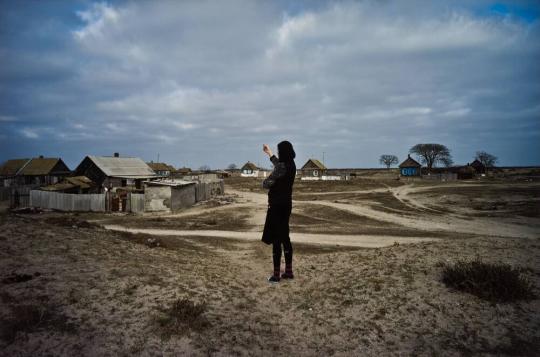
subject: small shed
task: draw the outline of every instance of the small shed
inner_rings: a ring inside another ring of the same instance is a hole
[[[244,177],[258,177],[260,169],[253,163],[249,161],[241,167],[241,176]]]
[[[196,183],[194,182],[181,180],[160,180],[158,181],[145,181],[144,184],[145,188],[144,193],[144,212],[174,211],[191,206],[196,203]]]
[[[311,158],[307,160],[307,161],[302,167],[301,169],[302,177],[307,178],[317,178],[317,179],[325,175],[326,175],[327,169],[320,161],[316,159]]]
[[[408,177],[421,176],[421,164],[419,163],[408,155],[408,158],[399,165],[400,173],[401,177],[402,176]]]

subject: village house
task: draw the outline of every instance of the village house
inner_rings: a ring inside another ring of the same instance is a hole
[[[2,187],[9,187],[15,183],[16,173],[31,159],[12,159],[5,162],[0,168],[0,183]]]
[[[400,171],[400,175],[406,177],[417,177],[421,176],[421,164],[419,163],[408,155],[407,159],[400,164],[399,167]]]
[[[26,159],[20,159],[8,160],[0,169],[0,175],[4,187],[19,186],[38,186],[55,184],[65,177],[71,174],[70,170],[64,162],[59,158],[46,158],[39,156],[38,158]]]
[[[113,157],[97,156],[86,156],[75,170],[75,176],[85,176],[103,188],[111,188],[133,186],[137,189],[142,189],[142,182],[150,179],[154,179],[159,177],[144,161],[139,158],[129,157],[121,157],[116,152]]]
[[[311,179],[316,180],[321,179],[321,177],[326,175],[327,169],[319,160],[310,158],[301,168],[301,173],[302,179],[307,180]]]
[[[151,162],[146,164],[159,176],[164,177],[170,177],[176,170],[174,167],[165,163],[159,162],[154,163],[152,160]]]
[[[241,176],[244,177],[258,177],[259,175],[259,171],[260,169],[253,163],[249,161],[241,167]]]

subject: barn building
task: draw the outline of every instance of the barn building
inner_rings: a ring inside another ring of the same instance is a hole
[[[401,177],[402,176],[408,177],[421,176],[421,164],[419,163],[408,155],[408,158],[399,165],[400,173]]]
[[[142,189],[142,182],[149,179],[153,179],[159,177],[144,161],[139,158],[127,157],[120,157],[116,152],[113,157],[93,156],[86,156],[75,170],[75,176],[85,176],[94,182],[99,186],[106,188],[133,186],[138,189]]]

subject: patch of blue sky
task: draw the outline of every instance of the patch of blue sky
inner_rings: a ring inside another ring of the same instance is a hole
[[[487,12],[488,14],[498,16],[510,16],[523,21],[530,23],[534,22],[538,20],[540,16],[540,2],[536,1],[531,3],[525,2],[519,5],[511,3],[502,3],[498,2],[493,4],[488,7]]]

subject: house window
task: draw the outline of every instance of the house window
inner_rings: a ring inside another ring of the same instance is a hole
[[[318,176],[318,171],[316,170],[313,171],[313,176]]]

